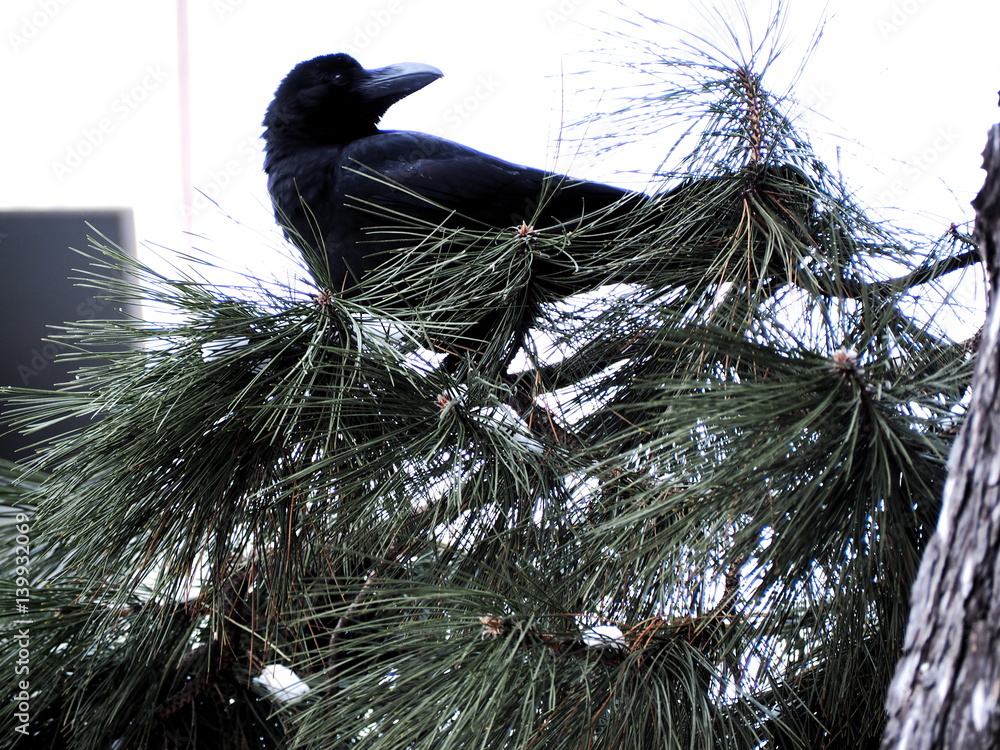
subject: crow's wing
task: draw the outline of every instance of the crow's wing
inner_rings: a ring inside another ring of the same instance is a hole
[[[268,163],[269,188],[279,220],[300,247],[315,274],[317,262],[327,265],[324,275],[338,288],[347,290],[372,269],[392,260],[393,252],[414,243],[422,225],[505,230],[526,221],[543,230],[559,223],[570,227],[584,215],[641,196],[612,186],[578,180],[532,168],[516,165],[442,138],[414,132],[389,131],[356,140],[345,146],[303,146],[286,155],[276,153]],[[565,274],[557,270],[548,285],[560,295],[574,291],[572,282],[565,289],[559,279]],[[409,224],[415,234],[408,235],[391,228]]]
[[[457,214],[452,223],[463,225],[478,223],[484,227],[506,228],[527,220],[542,226],[576,221],[585,213],[609,206],[633,194],[612,186],[576,180],[560,175],[513,164],[445,139],[414,132],[389,131],[355,141],[344,149],[346,173],[341,176],[340,193],[356,204],[438,224],[448,211]]]

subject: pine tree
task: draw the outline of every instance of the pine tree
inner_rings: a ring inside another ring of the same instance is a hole
[[[3,746],[90,748],[861,748],[879,745],[884,697],[900,649],[914,574],[937,516],[947,453],[968,391],[974,342],[954,341],[926,312],[949,302],[943,283],[980,259],[971,239],[954,226],[937,241],[910,236],[869,218],[793,124],[787,100],[763,87],[775,48],[762,45],[730,60],[659,50],[649,63],[660,89],[632,100],[619,124],[687,117],[686,155],[662,183],[695,187],[640,209],[629,231],[597,214],[566,236],[502,226],[477,233],[407,225],[416,249],[386,276],[413,260],[436,297],[404,307],[340,299],[321,278],[310,299],[258,287],[220,288],[193,273],[162,274],[97,238],[87,283],[101,296],[171,311],[166,323],[130,319],[80,322],[61,332],[81,362],[77,381],[59,392],[16,393],[7,412],[21,430],[83,414],[90,426],[62,436],[24,465],[5,467],[3,549],[30,532],[30,564],[2,562],[4,633],[30,622],[30,738],[13,710],[3,715]],[[550,305],[509,373],[483,355],[450,374],[433,350],[477,306],[511,305],[524,298],[536,258],[567,258],[566,272],[621,278],[621,268],[634,268],[636,281]],[[5,635],[0,660],[7,705],[18,707],[17,644]],[[570,249],[588,241],[608,247],[601,267],[573,268]],[[494,298],[478,300],[479,279],[508,279]],[[29,612],[11,609],[26,588]]]

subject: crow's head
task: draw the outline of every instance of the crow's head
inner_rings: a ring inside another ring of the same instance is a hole
[[[368,71],[349,55],[341,53],[318,57],[301,63],[291,70],[278,87],[264,119],[264,138],[269,144],[276,140],[296,140],[334,144],[347,142],[377,132],[376,124],[392,104],[444,75],[435,67],[415,63],[402,63]]]

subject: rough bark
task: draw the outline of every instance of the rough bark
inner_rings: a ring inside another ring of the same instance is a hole
[[[949,471],[939,523],[927,549],[912,593],[912,607],[902,657],[887,697],[888,722],[882,750],[976,749],[1000,748],[1000,472],[1000,396],[998,374],[1000,367],[1000,306],[998,298],[1000,255],[1000,124],[992,127],[984,153],[985,185],[973,204],[977,211],[976,236],[990,275],[991,303],[977,359],[968,416],[950,456]]]

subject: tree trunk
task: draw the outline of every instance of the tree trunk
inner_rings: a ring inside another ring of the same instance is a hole
[[[882,750],[946,748],[950,750],[1000,748],[1000,471],[1000,339],[1000,306],[997,302],[1000,255],[1000,124],[990,130],[984,155],[985,185],[973,203],[977,211],[976,238],[989,270],[991,304],[979,347],[968,417],[952,450],[940,521],[925,553],[914,588],[903,656],[889,690],[887,700],[888,723]]]

